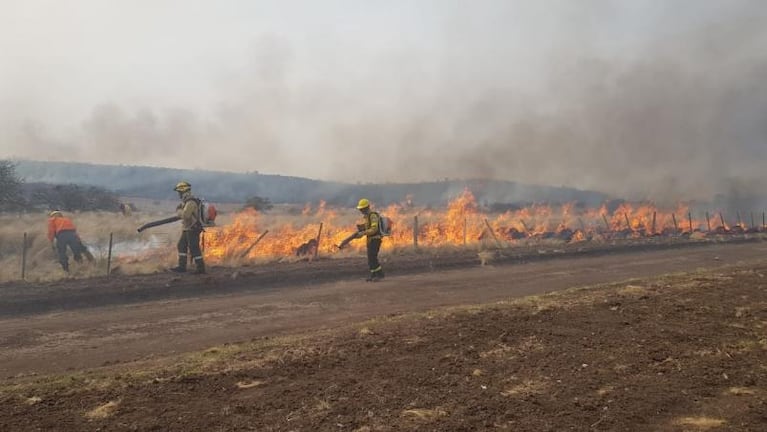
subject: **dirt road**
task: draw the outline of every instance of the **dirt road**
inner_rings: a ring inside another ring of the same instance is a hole
[[[767,244],[760,242],[728,244],[682,249],[642,251],[617,255],[564,258],[529,263],[468,268],[390,277],[383,282],[372,284],[356,280],[314,284],[307,281],[292,286],[206,296],[91,308],[0,319],[0,376],[7,377],[85,369],[110,364],[201,349],[214,345],[333,326],[352,320],[361,320],[375,316],[424,310],[440,306],[490,302],[507,298],[554,291],[572,287],[734,264],[762,262],[767,251]]]

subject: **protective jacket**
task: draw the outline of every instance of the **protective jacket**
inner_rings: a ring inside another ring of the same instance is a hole
[[[182,203],[177,207],[177,214],[181,219],[183,231],[196,230],[202,230],[202,224],[200,220],[199,201],[190,193],[186,193],[182,199]]]
[[[381,239],[382,237],[380,233],[379,225],[380,221],[380,216],[377,212],[370,211],[368,214],[364,215],[364,224],[365,228],[363,233],[367,238],[368,241],[375,239]]]
[[[65,231],[76,231],[76,227],[70,219],[66,217],[51,217],[48,221],[48,240],[52,242],[60,232]]]

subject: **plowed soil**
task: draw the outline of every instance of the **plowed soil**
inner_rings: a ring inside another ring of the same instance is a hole
[[[509,265],[502,256],[486,265],[431,272],[405,272],[374,284],[345,279],[315,284],[276,285],[191,296],[163,296],[148,302],[91,306],[70,304],[53,313],[8,313],[0,323],[0,362],[5,378],[0,391],[0,431],[156,430],[161,431],[467,430],[561,431],[568,430],[682,431],[687,430],[763,431],[767,420],[767,298],[765,243],[751,243],[561,257]],[[51,284],[24,297],[9,287],[9,299],[19,303],[58,289]],[[248,277],[233,279],[218,270],[211,289],[228,280],[244,287]],[[77,293],[77,281],[57,286]],[[170,276],[154,275],[154,285]],[[561,291],[536,298],[522,296]]]

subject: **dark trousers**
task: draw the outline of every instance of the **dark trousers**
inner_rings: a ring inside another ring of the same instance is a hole
[[[201,230],[192,229],[183,231],[177,245],[179,260],[179,266],[185,268],[187,264],[189,253],[197,266],[202,262],[202,255],[200,247],[200,238]]]
[[[368,265],[371,273],[381,272],[382,268],[378,259],[378,256],[382,242],[380,238],[375,238],[367,241],[367,251]]]
[[[85,248],[81,241],[74,230],[65,230],[56,234],[56,245],[59,262],[64,270],[69,271],[67,248],[68,248],[72,251],[75,262],[82,262],[82,253]]]

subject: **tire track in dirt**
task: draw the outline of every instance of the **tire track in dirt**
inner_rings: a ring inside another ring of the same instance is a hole
[[[750,242],[742,244],[722,244],[709,247],[639,251],[627,254],[572,257],[514,265],[499,265],[397,276],[375,284],[349,280],[311,285],[304,283],[284,288],[276,288],[104,307],[0,319],[0,376],[9,377],[20,374],[59,372],[169,355],[206,348],[213,345],[330,327],[382,315],[421,311],[443,306],[482,303],[581,286],[733,264],[763,261],[767,246],[763,243]]]
[[[202,276],[162,273],[64,280],[45,283],[31,283],[17,282],[0,284],[0,317],[19,316],[58,311],[226,294],[232,293],[255,292],[279,288],[284,289],[330,282],[356,280],[366,273],[365,258],[324,259],[308,262],[296,262],[235,268],[214,268],[209,275]],[[664,237],[619,240],[613,243],[577,243],[568,245],[515,247],[487,253],[493,256],[493,262],[499,264],[515,264],[583,257],[592,257],[623,254],[631,255],[643,252],[663,250],[692,250],[723,244],[761,243],[760,236],[736,236],[703,241]],[[386,268],[392,270],[398,275],[405,275],[444,270],[475,267],[482,261],[475,250],[422,250],[416,253],[385,254],[382,258]]]

